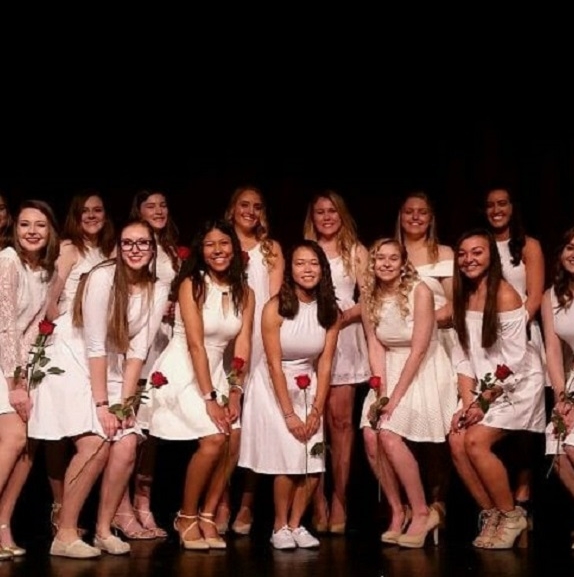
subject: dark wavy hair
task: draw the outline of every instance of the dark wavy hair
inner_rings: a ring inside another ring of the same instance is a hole
[[[38,200],[26,200],[20,206],[16,213],[14,221],[12,245],[21,260],[25,262],[25,256],[17,239],[17,223],[22,211],[26,209],[35,209],[42,213],[46,218],[48,222],[49,233],[47,243],[40,256],[39,264],[46,272],[46,280],[50,281],[55,271],[55,264],[59,255],[60,247],[60,243],[57,220],[52,209],[46,202]]]
[[[239,313],[243,309],[248,290],[247,280],[240,242],[233,226],[230,222],[222,219],[207,220],[194,236],[190,248],[190,256],[183,263],[180,271],[173,283],[173,291],[175,295],[184,279],[190,278],[193,284],[193,298],[198,304],[205,298],[206,288],[205,274],[209,274],[209,268],[204,258],[203,247],[205,238],[210,231],[217,230],[230,237],[233,250],[233,256],[227,274],[227,280],[229,284],[235,312]]]
[[[556,252],[554,267],[554,276],[552,285],[552,289],[558,301],[558,310],[563,309],[567,309],[571,306],[574,299],[574,295],[571,286],[573,279],[572,275],[565,270],[562,264],[561,259],[562,253],[568,244],[574,243],[574,227],[570,227],[563,235]]]
[[[8,199],[5,193],[0,189],[0,203],[4,203],[7,216],[7,221],[5,226],[0,229],[0,249],[4,248],[12,244],[13,240],[13,220],[9,204]]]
[[[511,254],[511,264],[515,267],[521,263],[523,250],[526,242],[526,234],[519,206],[515,195],[509,186],[498,186],[494,185],[487,188],[484,196],[486,208],[486,202],[489,194],[496,190],[501,190],[506,192],[510,203],[512,207],[512,212],[509,223],[509,231],[510,235],[509,242],[509,250]],[[487,221],[487,227],[490,231],[491,227]]]
[[[503,279],[501,262],[494,237],[487,229],[471,229],[464,233],[456,243],[453,280],[453,324],[462,348],[468,353],[468,333],[466,323],[466,310],[470,294],[475,290],[475,284],[462,274],[458,261],[458,253],[462,244],[466,239],[477,236],[487,239],[490,253],[490,262],[487,272],[487,294],[483,316],[481,342],[482,348],[489,348],[494,345],[497,339],[498,325],[497,302],[497,295],[500,284]]]
[[[157,231],[158,243],[171,259],[173,269],[177,272],[179,264],[178,263],[177,251],[179,231],[174,221],[168,207],[168,212],[166,225],[162,230]],[[133,199],[129,217],[134,220],[141,220],[141,205],[151,196],[155,194],[162,195],[169,205],[166,193],[161,190],[149,189],[142,189],[135,194]]]
[[[299,300],[295,291],[296,284],[292,274],[293,257],[296,250],[300,248],[307,248],[313,251],[318,258],[321,270],[321,279],[313,291],[317,302],[317,315],[319,323],[323,328],[327,329],[334,325],[340,312],[338,307],[333,284],[329,262],[323,250],[315,240],[302,240],[290,248],[287,254],[285,271],[283,281],[279,293],[279,313],[283,318],[293,319],[299,311]]]

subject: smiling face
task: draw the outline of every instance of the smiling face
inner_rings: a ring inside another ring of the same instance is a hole
[[[125,264],[133,271],[139,271],[148,266],[154,255],[153,244],[149,229],[144,225],[136,223],[128,226],[122,230],[120,240],[121,257]]]
[[[462,274],[470,280],[478,280],[487,274],[491,263],[489,241],[485,236],[471,236],[462,241],[458,250],[456,257],[458,266]]]
[[[486,217],[491,227],[496,231],[500,231],[505,229],[509,226],[513,210],[512,203],[508,191],[501,189],[498,189],[489,191],[486,201]]]
[[[160,193],[154,193],[141,203],[139,210],[141,218],[150,224],[154,231],[161,231],[167,224],[169,212],[166,199],[164,195]]]
[[[306,292],[314,290],[318,285],[322,277],[322,273],[320,261],[318,256],[311,248],[303,246],[298,248],[293,252],[292,263],[292,275],[295,286]]]
[[[252,231],[259,225],[264,207],[261,196],[255,190],[245,190],[238,196],[233,209],[232,216],[232,221],[236,227],[247,232]]]
[[[386,285],[393,285],[398,283],[401,275],[401,270],[404,263],[400,248],[396,242],[389,241],[382,244],[376,249],[374,256],[374,271],[376,278]]]
[[[104,226],[106,217],[103,202],[99,196],[90,196],[85,202],[82,210],[81,221],[82,230],[85,236],[89,238],[96,237],[100,232]]]
[[[332,237],[340,231],[342,225],[342,221],[339,212],[331,200],[325,197],[320,197],[313,206],[312,213],[312,221],[318,237]]]
[[[569,241],[563,249],[560,255],[560,262],[563,267],[567,273],[574,277],[574,237],[569,240]]]
[[[406,200],[401,209],[400,216],[400,225],[405,236],[419,238],[426,235],[429,229],[433,217],[431,209],[427,202],[423,198],[411,197]]]
[[[50,228],[48,218],[40,210],[33,208],[25,208],[19,214],[16,223],[16,238],[23,252],[29,254],[34,254],[39,252],[47,246],[50,234]]]
[[[205,235],[203,242],[203,258],[208,268],[214,273],[219,274],[226,272],[230,266],[234,255],[233,250],[232,238],[218,229],[213,229]]]

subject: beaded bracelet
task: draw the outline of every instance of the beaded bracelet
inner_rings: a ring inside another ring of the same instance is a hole
[[[107,400],[103,400],[105,401],[99,401],[95,403],[95,407],[98,408],[106,406],[109,406],[109,401]]]
[[[283,415],[285,420],[286,420],[291,417],[295,416],[295,412],[293,410],[293,412],[286,414]]]

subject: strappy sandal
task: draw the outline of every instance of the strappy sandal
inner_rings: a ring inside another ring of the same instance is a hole
[[[135,514],[137,519],[143,528],[153,532],[156,538],[165,538],[168,536],[167,532],[162,528],[157,526],[155,519],[151,510],[134,509]]]
[[[116,513],[110,525],[113,530],[118,534],[129,540],[151,540],[156,538],[155,532],[145,528],[138,530],[129,528],[135,523],[140,524],[134,514],[128,513]],[[118,518],[123,518],[128,518],[127,524],[123,525],[118,522]]]
[[[174,529],[178,532],[180,543],[186,550],[208,550],[210,547],[206,540],[202,537],[195,539],[186,539],[187,534],[193,527],[198,526],[199,515],[193,515],[191,516],[182,514],[179,510],[174,521]],[[191,524],[187,526],[182,533],[176,523],[180,519],[192,520]]]
[[[204,537],[205,542],[207,543],[210,548],[217,549],[226,549],[227,545],[225,540],[217,533],[216,537]],[[204,522],[214,527],[217,532],[217,524],[213,521],[214,515],[213,513],[209,513],[199,512],[199,518],[200,522]]]

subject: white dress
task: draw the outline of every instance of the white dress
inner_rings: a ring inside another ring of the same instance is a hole
[[[159,438],[171,440],[192,440],[219,433],[219,430],[207,414],[205,403],[195,375],[189,351],[183,322],[177,305],[173,338],[155,363],[152,372],[159,371],[167,378],[168,384],[159,389],[151,391],[149,402],[150,406],[150,434]],[[229,293],[229,288],[215,284],[206,276],[206,295],[202,310],[205,349],[207,354],[212,384],[218,395],[218,403],[222,403],[223,396],[229,396],[229,386],[223,364],[223,357],[226,347],[239,334],[242,324],[242,314],[235,312],[231,296],[227,296],[229,302],[228,310],[224,312],[223,305],[224,293]],[[240,423],[236,422],[232,428],[238,428]]]
[[[115,264],[102,266],[92,271],[85,287],[82,304],[83,326],[80,337],[69,330],[69,342],[62,338],[59,346],[64,358],[52,357],[52,361],[47,367],[58,366],[66,371],[63,375],[48,375],[39,386],[54,388],[49,394],[38,395],[38,404],[32,409],[38,413],[37,424],[34,434],[42,438],[55,440],[90,433],[105,437],[97,415],[90,382],[89,358],[106,357],[108,398],[110,405],[122,402],[123,363],[127,359],[138,359],[145,360],[149,346],[158,328],[167,296],[165,288],[157,283],[153,290],[153,302],[148,302],[144,293],[130,295],[128,304],[129,348],[125,354],[114,351],[107,340],[107,329],[108,315],[102,313],[109,311]],[[122,431],[115,438],[140,430],[136,428]]]
[[[52,440],[60,439],[68,435],[62,435],[54,416],[65,401],[73,406],[75,401],[69,391],[81,391],[81,387],[75,387],[75,381],[71,381],[72,376],[67,370],[67,365],[69,361],[84,351],[82,329],[73,327],[72,321],[74,301],[81,278],[105,258],[100,249],[95,247],[87,247],[83,256],[78,250],[78,258],[67,278],[58,303],[60,316],[54,320],[55,326],[53,336],[48,340],[47,354],[51,360],[51,365],[60,368],[66,372],[59,375],[47,375],[39,386],[34,388],[31,394],[34,406],[28,426],[29,436],[33,438]]]
[[[512,257],[509,247],[509,240],[496,242],[501,261],[503,276],[507,282],[511,284],[525,303],[527,297],[526,290],[526,268],[522,259],[516,267],[512,263]],[[533,319],[529,325],[529,337],[531,343],[539,354],[543,367],[545,367],[546,363],[545,349],[540,326],[537,320]],[[547,374],[545,372],[545,385],[552,386]]]
[[[574,306],[571,305],[568,309],[558,308],[558,301],[553,289],[549,289],[551,304],[553,315],[554,330],[556,334],[567,346],[570,350],[570,352],[574,352]],[[553,433],[554,426],[551,422],[547,427],[546,432],[546,454],[561,454],[565,451]],[[574,391],[574,370],[571,368],[566,374],[565,393]],[[574,430],[564,438],[564,444],[570,445],[574,445]]]
[[[151,373],[151,369],[173,336],[173,329],[172,325],[169,321],[164,320],[162,315],[162,320],[155,337],[152,342],[145,362],[141,374],[141,379],[147,379]],[[171,259],[160,244],[158,242],[157,247],[156,274],[158,281],[166,287],[169,292],[176,273]],[[149,429],[149,403],[142,403],[139,407],[137,415],[138,424],[143,429]]]
[[[239,466],[251,469],[257,473],[298,475],[308,473],[319,473],[325,470],[323,455],[313,456],[310,453],[315,444],[323,442],[323,427],[321,423],[317,432],[306,444],[300,442],[288,431],[282,411],[276,398],[273,386],[266,363],[262,362],[255,369],[252,386],[246,392],[240,450]],[[295,413],[304,422],[314,400],[317,386],[314,362],[324,349],[326,332],[320,325],[317,318],[317,302],[307,303],[299,302],[299,311],[293,319],[284,319],[280,328],[280,339],[282,354],[282,367]],[[311,378],[311,385],[304,392],[296,384],[296,376],[307,375]],[[257,402],[251,402],[250,396],[257,396]]]
[[[383,422],[381,429],[389,430],[411,441],[439,443],[445,441],[456,407],[456,398],[455,375],[447,354],[439,339],[435,328],[432,335],[427,352],[414,378],[389,419]],[[404,318],[395,298],[385,299],[382,304],[378,324],[375,331],[377,338],[385,347],[386,394],[390,397],[398,381],[411,350],[414,322],[413,314],[415,288],[419,283],[415,283],[408,297],[408,313]],[[375,391],[370,390],[364,402],[360,426],[369,428],[368,412],[376,397]]]
[[[527,324],[528,316],[526,310],[523,306],[515,310],[498,313],[498,331],[496,343],[488,349],[482,347],[481,343],[483,312],[473,311],[466,311],[466,323],[468,334],[468,356],[458,343],[453,352],[453,362],[456,372],[477,379],[477,390],[480,380],[488,373],[494,374],[497,365],[506,365],[515,373],[505,380],[503,386],[505,392],[492,403],[481,424],[501,429],[540,432],[544,431],[545,425],[544,396],[544,373],[538,352],[527,339]]]
[[[366,340],[362,324],[360,321],[351,324],[340,330],[333,362],[331,385],[337,385],[363,383],[370,378],[370,370]],[[356,283],[356,276],[353,271],[350,275],[345,270],[344,263],[341,255],[329,259],[331,273],[339,308],[344,311],[356,305],[354,298]],[[350,253],[354,263],[356,249]]]
[[[48,285],[45,279],[46,272],[42,269],[32,270],[22,262],[13,248],[9,247],[0,251],[0,414],[11,413],[15,412],[8,401],[8,386],[5,376],[13,376],[15,369],[19,366],[24,367],[28,361],[28,353],[38,333],[38,323],[44,317]]]

